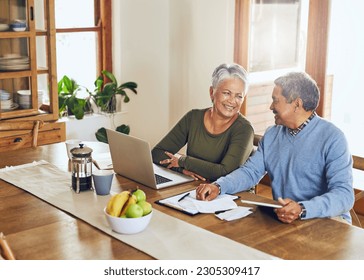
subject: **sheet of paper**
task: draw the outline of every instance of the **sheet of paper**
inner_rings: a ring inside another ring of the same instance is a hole
[[[97,153],[92,156],[94,163],[98,169],[113,169],[112,161],[111,156],[109,152],[105,152],[107,153]]]
[[[232,209],[237,207],[237,204],[233,201],[239,197],[235,196],[225,194],[217,197],[217,198],[211,201],[202,201],[196,199],[196,192],[195,190],[187,192],[168,198],[160,200],[161,203],[183,210],[192,214],[201,213],[214,213],[220,211]],[[179,201],[186,193],[190,194],[184,198],[180,201]]]
[[[238,206],[238,207],[231,210],[229,210],[219,214],[216,214],[217,217],[222,220],[230,221],[242,218],[252,214],[251,208],[249,207]]]

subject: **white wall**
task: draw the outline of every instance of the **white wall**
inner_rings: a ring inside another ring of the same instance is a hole
[[[234,0],[113,0],[113,71],[120,82],[129,81],[135,81],[138,85],[138,94],[130,96],[131,102],[126,105],[125,123],[130,125],[132,135],[148,140],[153,147],[184,113],[193,108],[202,108],[210,106],[209,91],[211,75],[215,67],[222,62],[233,62]]]
[[[364,62],[364,33],[362,29],[364,22],[363,12],[364,8],[364,2],[357,0],[351,0],[349,6],[347,1],[334,0],[331,4],[331,17],[329,42],[328,73],[334,76],[333,85],[332,110],[331,119],[336,125],[340,127],[347,136],[351,152],[355,155],[364,156],[363,133],[364,122],[362,105],[364,102],[364,96],[362,88],[362,74]]]

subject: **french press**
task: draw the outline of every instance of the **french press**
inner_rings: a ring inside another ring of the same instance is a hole
[[[78,193],[82,191],[94,189],[92,187],[92,159],[91,155],[92,153],[92,149],[88,147],[84,147],[84,144],[79,144],[79,147],[74,148],[70,151],[72,155],[71,163],[72,179],[72,187],[75,192]]]

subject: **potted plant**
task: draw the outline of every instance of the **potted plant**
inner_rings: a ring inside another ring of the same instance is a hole
[[[59,112],[60,116],[63,116],[66,112],[70,115],[74,115],[76,119],[82,119],[85,113],[91,110],[90,102],[90,98],[81,98],[77,97],[77,94],[82,88],[75,80],[68,77],[68,76],[64,75],[58,83],[58,90]]]
[[[133,82],[127,82],[119,85],[113,73],[103,70],[98,78],[94,81],[95,88],[92,92],[86,88],[85,89],[89,95],[85,98],[81,98],[77,97],[77,93],[83,88],[74,80],[65,75],[58,83],[59,112],[62,117],[67,111],[69,115],[71,114],[75,115],[76,119],[83,119],[85,112],[92,112],[92,108],[91,103],[95,103],[98,108],[100,113],[112,114],[116,113],[116,96],[121,94],[124,103],[128,103],[130,99],[126,91],[128,89],[136,94],[137,83]],[[94,133],[98,141],[108,143],[106,130],[103,126]],[[130,126],[123,124],[116,127],[116,131],[128,134],[130,133]],[[105,83],[104,76],[110,81]]]
[[[95,84],[95,90],[93,94],[91,94],[93,99],[96,104],[101,110],[102,112],[109,113],[116,113],[116,96],[121,94],[124,103],[127,103],[131,100],[127,94],[126,89],[128,89],[136,94],[137,94],[136,87],[137,89],[137,84],[134,82],[127,82],[119,85],[117,80],[114,75],[114,74],[106,70],[103,70],[101,75],[96,79]],[[104,75],[110,82],[105,83]]]
[[[116,96],[121,94],[124,103],[129,103],[130,99],[126,91],[126,88],[136,94],[137,94],[137,84],[134,82],[128,82],[119,84],[113,73],[106,70],[103,70],[101,75],[96,79],[95,83],[95,89],[94,93],[90,93],[90,95],[97,106],[100,108],[101,112],[112,114],[116,113]],[[106,131],[105,127],[101,127],[95,134],[97,140],[101,142],[108,143]],[[129,134],[130,132],[130,126],[123,124],[117,127],[116,126],[116,130],[122,133]],[[105,84],[104,76],[110,81]]]

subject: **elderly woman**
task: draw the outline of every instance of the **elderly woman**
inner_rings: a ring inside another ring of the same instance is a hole
[[[349,211],[354,205],[354,193],[352,183],[352,159],[344,133],[330,122],[317,115],[315,111],[318,105],[320,93],[317,84],[306,72],[293,72],[276,79],[272,95],[272,102],[270,108],[273,112],[276,125],[268,128],[260,142],[257,150],[249,160],[229,175],[220,178],[212,184],[201,184],[197,189],[197,198],[203,200],[212,200],[220,194],[229,193],[235,193],[246,190],[258,183],[262,176],[267,172],[271,178],[272,192],[273,198],[277,200],[282,204],[282,208],[274,210],[279,220],[285,223],[291,223],[298,219],[305,219],[331,217],[351,224],[351,218]]]
[[[253,148],[253,142],[254,132],[251,124],[245,117],[240,114],[240,109],[248,88],[247,77],[246,71],[240,66],[236,64],[229,65],[225,64],[221,64],[214,71],[212,75],[212,84],[209,90],[210,96],[212,103],[212,107],[203,109],[195,109],[188,112],[174,127],[152,150],[153,162],[173,169],[190,176],[197,180],[207,180],[212,181],[231,172],[245,162],[251,153]],[[177,154],[187,143],[186,155]]]

